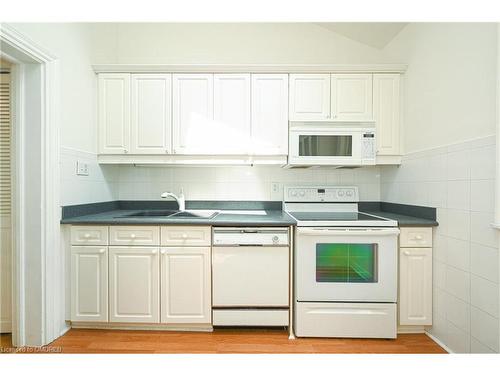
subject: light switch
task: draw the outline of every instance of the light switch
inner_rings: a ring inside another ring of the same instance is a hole
[[[88,176],[89,174],[89,168],[88,163],[80,161],[77,161],[76,170],[76,174],[82,176]]]

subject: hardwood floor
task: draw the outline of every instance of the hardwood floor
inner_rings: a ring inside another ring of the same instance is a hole
[[[287,332],[281,329],[218,329],[211,333],[201,332],[141,331],[73,329],[47,347],[55,352],[70,353],[445,353],[445,351],[424,334],[400,334],[396,340],[376,339],[328,339],[302,338],[289,341]],[[4,340],[2,334],[2,346]]]

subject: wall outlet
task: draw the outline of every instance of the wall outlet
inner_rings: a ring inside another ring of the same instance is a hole
[[[88,176],[89,174],[89,168],[88,163],[80,161],[77,161],[76,168],[76,174],[80,176]]]
[[[271,199],[273,200],[277,200],[279,201],[283,199],[283,195],[281,183],[273,182],[271,184]]]

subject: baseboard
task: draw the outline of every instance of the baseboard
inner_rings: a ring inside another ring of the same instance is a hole
[[[406,334],[420,334],[425,333],[425,326],[418,325],[414,326],[413,325],[411,326],[398,326],[397,329],[397,333]]]
[[[212,332],[214,327],[210,324],[172,324],[166,325],[135,323],[109,323],[87,322],[71,322],[71,328],[98,329],[121,330],[141,330],[164,331],[182,331],[205,332]]]
[[[447,352],[451,354],[455,353],[441,341],[431,334],[429,332],[425,331],[425,334],[429,337],[437,344]]]

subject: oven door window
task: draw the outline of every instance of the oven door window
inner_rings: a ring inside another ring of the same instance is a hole
[[[316,282],[341,283],[377,283],[377,244],[357,244],[335,243],[318,243],[316,246]]]
[[[312,157],[316,156],[329,157],[348,157],[352,156],[352,135],[299,135],[299,156],[308,156]]]

